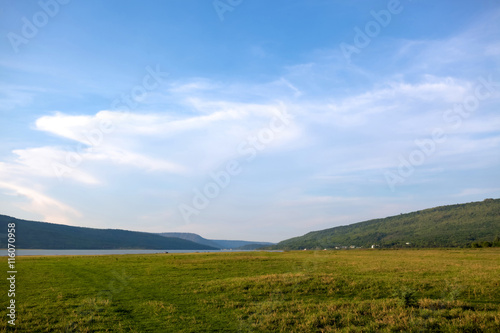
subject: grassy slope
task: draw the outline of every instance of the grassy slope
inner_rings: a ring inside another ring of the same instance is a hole
[[[16,222],[16,248],[29,249],[162,249],[166,250],[171,249],[190,249],[194,250],[211,249],[216,249],[214,248],[178,238],[169,238],[154,234],[122,230],[108,229],[98,229],[77,227],[41,222],[36,222],[17,219],[0,214],[0,248],[6,248],[7,234],[7,223]]]
[[[410,242],[412,246],[423,247],[449,247],[464,246],[473,241],[493,241],[496,235],[500,235],[500,199],[488,199],[481,202],[443,206],[381,219],[377,219],[359,223],[309,233],[303,236],[286,240],[273,247],[279,249],[299,249],[320,247],[349,246],[351,245],[369,247],[373,244],[377,244],[381,246],[396,246]]]
[[[17,291],[16,299],[18,319],[14,332],[268,332],[379,332],[390,331],[415,332],[439,331],[444,332],[500,332],[500,267],[498,263],[500,249],[489,249],[309,251],[275,253],[257,252],[247,253],[184,254],[60,257],[17,257]],[[407,288],[414,289],[419,303],[407,308],[392,295]],[[6,331],[6,315],[0,318],[0,331]],[[7,291],[7,282],[3,278],[0,288]],[[8,300],[3,296],[1,306],[5,309]]]

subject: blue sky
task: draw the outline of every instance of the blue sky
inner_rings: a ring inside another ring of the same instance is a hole
[[[207,238],[278,241],[312,231],[436,206],[500,197],[500,4],[496,1],[328,1],[324,0],[230,1],[104,1],[50,0],[17,2],[0,0],[0,213],[21,218],[100,228],[115,228],[153,232],[181,231],[198,233]]]

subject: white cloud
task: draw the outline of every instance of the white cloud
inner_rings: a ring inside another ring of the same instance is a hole
[[[180,94],[188,94],[199,93],[199,91],[213,90],[219,87],[219,85],[207,79],[203,78],[194,78],[187,81],[172,83],[169,89],[169,93]]]
[[[123,150],[115,149],[107,151],[104,149],[100,149],[98,153],[90,153],[83,156],[83,159],[94,160],[102,160],[104,161],[109,160],[117,164],[133,166],[148,171],[162,171],[176,173],[184,173],[186,169],[178,165],[162,160],[152,158],[139,154]]]

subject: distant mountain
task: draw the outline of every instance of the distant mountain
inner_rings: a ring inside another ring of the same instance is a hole
[[[150,249],[173,250],[212,250],[218,248],[183,239],[171,237],[165,237],[155,234],[115,229],[99,229],[70,226],[50,223],[30,221],[18,219],[0,214],[0,248],[7,248],[7,224],[14,222],[16,225],[16,248],[27,249]]]
[[[206,239],[197,234],[191,233],[166,232],[164,233],[159,233],[159,235],[166,237],[171,237],[178,238],[191,241],[193,242],[220,249],[221,248],[220,244],[217,243],[211,240]]]
[[[330,248],[347,246],[368,247],[374,246],[379,247],[463,247],[475,242],[493,241],[496,236],[500,235],[500,199],[487,199],[480,202],[443,206],[385,218],[372,220],[308,233],[306,235],[285,240],[270,248],[275,249],[295,249]]]
[[[255,250],[263,248],[274,245],[273,243],[251,243],[253,244],[249,244],[241,246],[236,249],[240,250]]]
[[[250,241],[232,240],[212,240],[221,246],[221,248],[226,249],[246,249],[242,247],[247,247],[246,250],[250,246],[258,245],[258,247],[269,246],[275,245],[273,244],[275,243],[263,242]]]
[[[234,249],[251,250],[260,248],[266,246],[270,246],[275,245],[275,243],[265,242],[246,241],[236,240],[214,240],[206,239],[197,234],[191,233],[183,233],[169,232],[159,234],[166,237],[176,237],[187,240],[210,246],[216,247],[220,249]]]

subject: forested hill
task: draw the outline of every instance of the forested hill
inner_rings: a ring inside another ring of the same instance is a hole
[[[477,202],[437,207],[400,215],[378,219],[312,232],[300,237],[292,238],[281,242],[270,248],[277,249],[331,248],[348,246],[365,247],[377,246],[382,247],[462,247],[487,241],[492,242],[500,233],[500,199],[487,199],[481,202]]]
[[[37,222],[18,219],[0,214],[0,248],[7,248],[7,227],[8,223],[15,222],[16,248],[27,249],[150,249],[173,250],[207,250],[216,248],[201,244],[178,238],[169,237],[165,237],[155,234],[115,229],[99,229],[78,227],[42,222]]]

